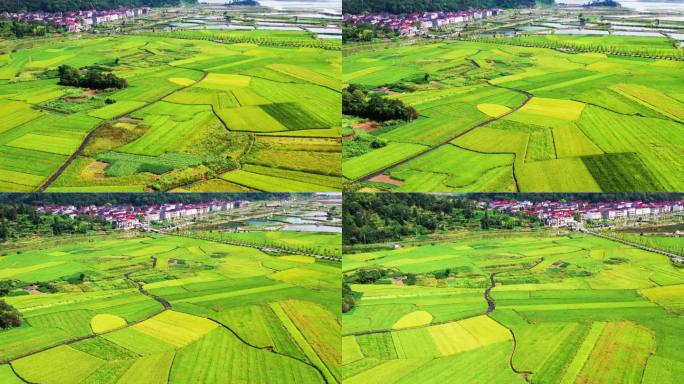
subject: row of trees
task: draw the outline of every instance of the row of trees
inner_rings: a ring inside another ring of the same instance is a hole
[[[0,12],[27,12],[36,11],[59,12],[96,9],[99,10],[106,10],[124,7],[140,7],[145,6],[152,7],[177,6],[183,3],[190,4],[195,4],[198,0],[48,0],[0,0]]]
[[[361,117],[379,121],[399,120],[412,121],[418,117],[418,112],[414,107],[405,105],[401,100],[387,98],[375,93],[370,93],[361,86],[353,84],[351,84],[342,92],[342,108],[343,114]]]
[[[376,26],[369,24],[361,24],[357,25],[351,24],[344,24],[343,27],[342,34],[343,42],[357,41],[360,42],[369,42],[377,38],[393,38],[398,37],[395,31],[389,28],[381,26]]]
[[[496,7],[503,8],[524,8],[534,7],[538,4],[543,5],[553,5],[555,0],[343,0],[343,12],[353,14],[387,12],[398,14],[417,12],[442,11],[457,11],[472,8],[492,8]]]
[[[236,34],[218,33],[214,32],[207,34],[200,32],[185,32],[169,32],[165,34],[175,38],[193,40],[202,40],[228,44],[243,43],[248,43],[265,46],[287,47],[308,48],[317,48],[329,50],[341,50],[342,46],[338,40],[330,40],[309,38],[295,39],[276,39],[265,37],[257,37],[246,34],[242,35]]]
[[[505,38],[487,37],[472,37],[468,40],[486,43],[504,44],[527,47],[532,47],[554,49],[573,52],[585,52],[600,53],[619,56],[630,56],[659,59],[680,60],[684,60],[684,50],[673,47],[671,50],[642,48],[643,47],[622,46],[588,43],[571,40],[560,40],[538,39],[535,37],[518,36]],[[678,44],[678,42],[673,42],[673,44]]]
[[[59,83],[61,85],[79,87],[102,90],[105,89],[120,89],[127,88],[128,84],[127,80],[118,77],[112,73],[99,69],[87,68],[83,71],[79,69],[66,65],[61,65],[58,70],[60,80]]]

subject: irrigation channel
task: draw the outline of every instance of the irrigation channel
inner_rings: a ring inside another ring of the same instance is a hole
[[[8,364],[17,377],[26,383],[31,384],[38,384],[29,381],[19,375],[12,365],[13,361],[52,349],[60,346],[69,345],[82,341],[91,339],[130,327],[143,322],[168,310],[172,310],[172,305],[165,299],[150,293],[144,289],[143,283],[130,279],[131,271],[123,275],[126,280],[136,285],[140,293],[153,299],[161,304],[163,309],[147,316],[139,320],[128,323],[123,327],[91,335],[80,337],[65,341],[28,353],[18,356],[6,361],[0,361],[0,364]],[[238,333],[228,326],[210,317],[205,318],[211,321],[233,334],[239,341],[248,346],[255,349],[264,350],[281,356],[292,359],[309,366],[316,370],[325,384],[331,384],[326,377],[321,368],[310,362],[285,354],[276,351],[273,346],[260,347],[252,344],[241,337]]]
[[[375,177],[382,175],[389,170],[397,167],[436,150],[467,134],[476,129],[502,119],[519,110],[529,103],[533,96],[532,94],[526,91],[500,86],[487,82],[487,84],[493,87],[505,89],[524,94],[526,98],[521,104],[507,112],[497,117],[486,120],[461,132],[456,135],[451,137],[444,141],[400,161],[385,167],[368,175],[355,180],[355,182],[360,182],[367,181]],[[515,179],[515,172],[513,172],[516,186],[516,190],[519,190],[517,179]],[[478,63],[473,62],[474,65],[479,67]]]

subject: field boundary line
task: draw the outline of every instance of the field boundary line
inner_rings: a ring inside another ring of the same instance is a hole
[[[463,147],[457,144],[453,143],[448,143],[451,145],[463,150],[481,154],[488,155],[494,154],[498,154],[513,155],[513,161],[511,165],[512,173],[513,178],[515,186],[515,192],[520,192],[520,189],[518,181],[515,170],[516,170],[516,165],[518,161],[517,153],[513,152],[484,152]],[[499,166],[497,167],[486,169],[489,171],[503,167]],[[524,159],[522,159],[521,163],[525,163]]]
[[[457,319],[444,321],[421,325],[401,328],[399,329],[385,329],[373,330],[357,332],[345,333],[340,336],[362,336],[375,334],[388,333],[407,330],[426,328],[433,326],[435,326],[453,323],[473,318],[482,316],[488,314],[485,312],[476,314]]]
[[[677,119],[670,118],[666,115],[662,114],[665,118],[648,116],[643,115],[638,112],[635,114],[628,114],[616,111],[606,107],[590,102],[588,102],[573,98],[567,100],[569,100],[588,105],[613,113],[623,116],[628,117],[632,117],[650,119],[655,119],[665,121],[672,122],[684,125],[684,121]],[[652,108],[644,106],[643,104],[637,103],[653,111],[660,113],[660,112]],[[598,144],[594,143],[597,146],[598,148]],[[581,130],[579,126],[577,127]]]
[[[532,94],[526,91],[500,86],[487,81],[486,84],[493,87],[505,89],[524,94],[526,96],[526,100],[518,106],[503,114],[497,117],[488,119],[459,133],[456,135],[438,144],[393,164],[391,164],[367,175],[351,181],[353,182],[362,182],[383,174],[387,171],[397,167],[413,160],[436,150],[467,134],[476,129],[487,125],[491,123],[502,119],[524,107],[533,98]]]
[[[7,362],[7,364],[15,375],[18,378],[25,383],[30,384],[38,384],[40,383],[35,383],[27,380],[20,375],[15,369],[11,362]]]
[[[502,323],[498,320],[488,315],[487,316],[491,319],[503,327],[506,328],[512,337],[512,349],[511,353],[509,357],[509,366],[513,372],[517,374],[523,378],[526,382],[530,383],[528,375],[533,374],[533,372],[529,371],[521,371],[515,368],[513,361],[513,357],[515,353],[517,345],[517,340],[515,334],[512,329],[511,329]]]

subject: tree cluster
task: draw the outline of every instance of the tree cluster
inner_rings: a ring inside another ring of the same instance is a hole
[[[63,65],[58,68],[59,77],[60,79],[59,84],[61,85],[78,87],[103,90],[104,89],[122,89],[128,87],[128,84],[126,80],[118,77],[112,73],[100,69],[90,68],[86,68],[84,71],[67,65]]]
[[[190,4],[197,3],[197,0],[48,0],[0,0],[0,12],[29,12],[36,11],[59,12],[96,9],[99,10],[107,10],[125,7],[139,7],[146,6],[151,7],[178,6],[182,3],[186,3]]]
[[[52,23],[47,23],[40,21],[7,20],[6,20],[0,20],[0,36],[21,38],[26,37],[37,37],[46,36],[52,33],[60,33],[65,31],[65,28]]]
[[[342,288],[342,296],[343,300],[342,307],[342,312],[345,313],[349,311],[355,307],[355,297],[353,292],[351,288],[347,283],[343,283]]]
[[[343,3],[343,12],[353,14],[386,12],[390,13],[399,14],[417,12],[440,11],[456,11],[474,8],[527,8],[534,7],[538,4],[547,5],[553,5],[555,0],[345,0]]]
[[[369,24],[360,24],[356,25],[352,24],[344,24],[342,34],[343,42],[360,41],[365,43],[377,38],[392,38],[397,37],[396,32],[389,28],[380,26],[376,26]]]
[[[593,7],[621,7],[621,4],[615,1],[611,0],[592,0],[582,6],[586,8]]]
[[[23,320],[20,314],[14,307],[9,304],[7,304],[4,300],[0,300],[0,329],[7,329],[20,326]]]
[[[342,110],[344,114],[371,119],[377,121],[401,120],[410,121],[418,118],[418,112],[411,106],[407,106],[400,100],[387,98],[375,93],[370,93],[361,86],[351,84],[343,90],[342,99]]]
[[[347,245],[376,243],[402,240],[407,237],[431,234],[440,231],[447,231],[457,229],[509,229],[539,225],[539,220],[522,212],[510,214],[478,208],[473,200],[466,197],[443,196],[424,194],[383,194],[345,193],[342,218],[343,222],[343,243]]]

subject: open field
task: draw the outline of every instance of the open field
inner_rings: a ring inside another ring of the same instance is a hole
[[[352,152],[344,159],[342,175],[349,181],[359,181],[372,188],[398,191],[473,192],[491,191],[554,192],[680,191],[684,186],[678,170],[684,167],[683,115],[684,111],[684,62],[659,59],[607,55],[603,53],[565,52],[548,48],[567,45],[642,50],[648,40],[655,47],[677,53],[667,39],[623,36],[540,36],[509,39],[482,39],[478,41],[417,41],[413,44],[390,44],[377,49],[357,50],[344,57],[343,82],[356,84],[416,107],[420,117],[414,121],[388,124],[362,134],[387,145],[356,155]],[[393,184],[367,178],[379,172],[393,179]],[[566,174],[565,181],[557,179],[557,174]],[[351,137],[342,144],[352,146]],[[461,160],[467,155],[476,161]]]
[[[451,242],[343,255],[343,274],[356,277],[361,270],[388,269],[388,276],[372,284],[351,284],[357,298],[355,307],[343,315],[343,375],[350,383],[526,383],[674,383],[684,364],[682,349],[684,270],[675,266],[667,257],[594,236],[577,234],[512,233],[482,237],[472,236]],[[493,285],[490,304],[484,291]],[[416,279],[414,285],[408,281],[409,275]]]
[[[218,31],[198,31],[198,33],[133,35],[90,38],[61,38],[49,40],[50,49],[45,49],[46,42],[36,41],[4,47],[12,51],[0,65],[0,187],[5,191],[31,191],[40,188],[57,191],[133,191],[187,189],[197,191],[218,189],[285,191],[339,191],[342,184],[340,161],[340,55],[338,42],[320,42],[304,32],[283,34],[283,39],[262,37],[250,40],[248,32],[240,32],[228,39]],[[54,70],[61,65],[101,67],[128,81],[128,88],[116,91],[88,92],[79,88],[60,86]],[[258,178],[241,170],[248,165],[259,165]]]
[[[10,383],[25,381],[35,383],[245,383],[341,383],[339,264],[298,255],[270,256],[256,248],[232,246],[216,242],[165,235],[131,235],[125,236],[95,236],[78,240],[63,239],[60,245],[43,245],[38,241],[20,250],[6,249],[0,259],[1,279],[12,279],[21,287],[37,282],[50,282],[56,289],[55,293],[34,293],[18,288],[4,300],[19,310],[25,319],[21,327],[0,331],[0,381]],[[320,239],[330,247],[332,236],[340,243],[340,235],[323,235],[292,232],[277,238],[279,242],[315,246]],[[82,274],[82,281],[72,279]]]

